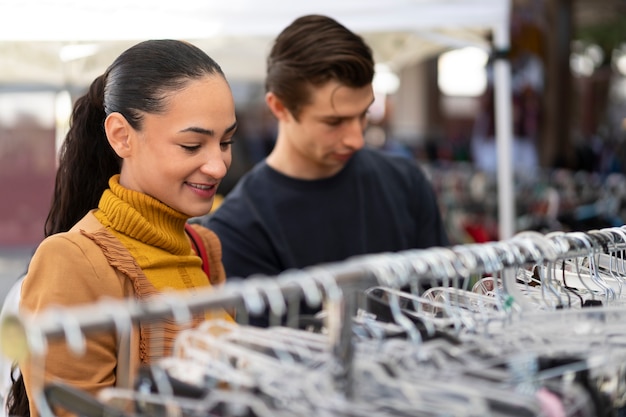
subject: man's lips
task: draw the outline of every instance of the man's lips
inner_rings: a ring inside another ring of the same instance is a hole
[[[341,154],[337,153],[334,154],[335,158],[339,160],[346,161],[350,159],[354,154],[355,153],[351,152],[349,153],[345,153]]]

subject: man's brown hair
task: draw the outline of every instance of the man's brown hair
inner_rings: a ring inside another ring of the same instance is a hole
[[[322,15],[306,15],[296,19],[277,36],[267,60],[267,72],[265,86],[267,92],[273,92],[297,120],[303,106],[310,102],[311,88],[322,85],[332,80],[352,88],[360,88],[372,83],[374,72],[374,61],[371,49],[361,37],[333,19]]]

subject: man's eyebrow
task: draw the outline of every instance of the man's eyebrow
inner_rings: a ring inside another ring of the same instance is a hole
[[[332,115],[324,115],[319,117],[320,120],[347,120],[352,118],[356,116],[352,116]],[[357,116],[362,116],[366,115],[369,111],[371,107],[369,107],[362,112]]]
[[[183,129],[179,132],[181,133],[188,132],[192,132],[201,134],[213,137],[214,135],[215,137],[215,131],[212,129],[207,129],[199,127],[195,127],[194,126]],[[236,120],[233,124],[225,129],[225,133],[229,133],[236,129],[238,125],[238,123]]]
[[[320,120],[344,120],[352,118],[353,116],[330,115],[329,115],[324,115],[319,117]],[[375,101],[375,97],[372,97],[372,99],[365,110],[361,113],[360,112],[360,116],[366,115]]]

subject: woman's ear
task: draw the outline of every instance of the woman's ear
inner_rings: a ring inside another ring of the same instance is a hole
[[[104,125],[107,138],[111,146],[120,158],[125,158],[129,156],[131,151],[131,147],[130,138],[134,131],[123,115],[115,111],[106,117]]]
[[[290,112],[284,105],[280,99],[272,92],[267,92],[265,96],[265,100],[268,107],[274,116],[280,121],[285,119],[290,116]]]

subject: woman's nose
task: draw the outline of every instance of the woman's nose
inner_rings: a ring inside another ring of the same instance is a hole
[[[207,152],[204,162],[201,167],[201,171],[212,178],[217,179],[222,179],[226,174],[228,170],[230,163],[230,151],[226,152],[222,152],[221,149],[217,151],[213,150]]]

